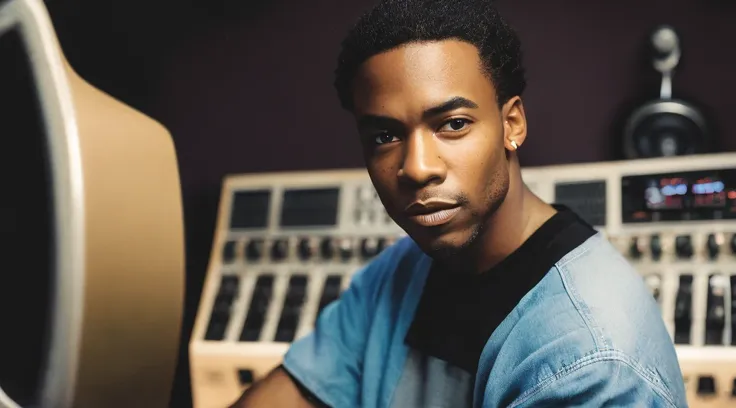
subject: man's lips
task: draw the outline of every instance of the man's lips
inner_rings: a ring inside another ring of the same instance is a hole
[[[413,221],[418,224],[426,227],[437,226],[447,223],[460,211],[460,205],[457,201],[437,198],[426,200],[418,200],[409,205],[405,210],[406,215]]]
[[[442,210],[430,213],[411,216],[410,219],[416,223],[423,226],[428,227],[438,226],[446,223],[450,221],[459,211],[461,207],[455,207],[450,209]]]

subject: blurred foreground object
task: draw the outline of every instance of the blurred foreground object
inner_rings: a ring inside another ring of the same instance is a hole
[[[184,249],[181,197],[176,155],[171,138],[165,127],[88,84],[74,72],[65,59],[43,2],[39,0],[0,0],[0,192],[1,199],[0,224],[5,235],[0,250],[4,264],[0,293],[0,407],[168,407],[178,351],[183,303]]]

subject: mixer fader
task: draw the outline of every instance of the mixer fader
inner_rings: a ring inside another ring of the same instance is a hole
[[[356,271],[405,233],[389,219],[364,170],[238,175],[225,178],[213,250],[190,347],[194,407],[223,407],[235,400],[243,389],[279,364],[290,343],[311,330],[321,309],[339,297]],[[664,320],[676,346],[691,406],[736,406],[736,154],[716,155],[528,168],[522,170],[525,183],[543,200],[567,205],[607,237],[637,269],[660,306]]]

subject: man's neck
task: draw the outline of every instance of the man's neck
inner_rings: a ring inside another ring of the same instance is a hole
[[[462,254],[452,261],[454,270],[459,267],[475,274],[487,271],[507,257],[517,249],[540,227],[556,213],[555,209],[550,205],[542,201],[524,185],[519,172],[511,172],[515,173],[510,181],[509,191],[504,201],[495,212],[487,221],[479,235],[467,252]],[[461,265],[456,265],[456,261],[460,261]]]

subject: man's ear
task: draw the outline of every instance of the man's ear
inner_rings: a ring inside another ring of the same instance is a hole
[[[506,149],[512,151],[517,149],[524,143],[527,133],[527,125],[523,103],[519,96],[515,96],[505,103],[501,109],[501,113],[503,122],[504,134],[504,145]]]

